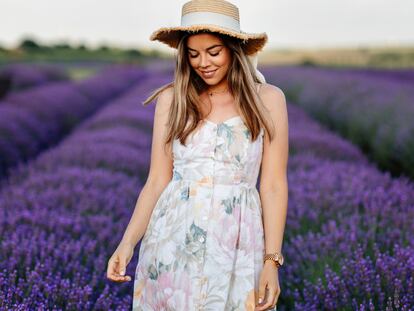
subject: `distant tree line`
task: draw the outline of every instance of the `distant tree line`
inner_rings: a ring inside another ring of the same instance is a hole
[[[109,52],[117,50],[120,50],[126,54],[127,56],[136,57],[144,56],[149,54],[152,56],[158,56],[158,51],[152,51],[149,53],[143,53],[141,50],[132,48],[126,49],[122,49],[114,47],[109,46],[105,44],[102,44],[96,48],[91,48],[82,43],[75,45],[71,45],[65,42],[63,42],[52,44],[42,44],[38,42],[33,38],[29,37],[24,37],[20,42],[15,49],[17,49],[26,52],[38,52],[54,50],[67,50],[91,52]],[[8,49],[0,43],[0,52],[6,52],[13,49]]]

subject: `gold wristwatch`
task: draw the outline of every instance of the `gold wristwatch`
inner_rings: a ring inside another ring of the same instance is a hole
[[[275,253],[269,253],[264,255],[264,259],[263,262],[264,262],[269,259],[274,261],[275,262],[277,267],[279,267],[283,265],[284,259],[283,255],[281,253],[277,252]]]

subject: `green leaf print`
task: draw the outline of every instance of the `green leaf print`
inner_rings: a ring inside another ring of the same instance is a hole
[[[181,200],[185,201],[189,199],[190,186],[189,188],[189,186],[185,186],[181,191],[181,192],[180,196]]]
[[[202,229],[202,228],[198,226],[193,222],[190,227],[190,231],[186,236],[186,242],[185,240],[186,245],[187,245],[193,242],[197,242],[202,244],[205,243],[206,235],[206,231]]]
[[[173,180],[181,180],[182,178],[182,176],[178,171],[174,170],[173,173]]]
[[[154,264],[150,264],[148,267],[148,272],[147,270],[150,279],[155,280],[158,278],[158,272]]]
[[[223,204],[225,208],[225,212],[230,215],[231,214],[233,213],[235,205],[240,202],[240,197],[238,200],[238,198],[233,196],[232,198],[227,198],[229,199],[222,200],[222,206]]]
[[[224,124],[220,124],[218,129],[218,133],[221,134],[225,133],[226,141],[227,145],[232,144],[234,141],[234,137],[233,133],[232,128],[230,125]]]

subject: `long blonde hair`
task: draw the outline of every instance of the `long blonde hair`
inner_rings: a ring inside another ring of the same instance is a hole
[[[188,135],[197,128],[199,121],[203,119],[200,108],[202,104],[199,96],[203,91],[207,90],[208,86],[194,70],[191,66],[188,59],[187,40],[190,34],[186,33],[181,39],[177,48],[176,64],[174,75],[174,81],[163,86],[155,90],[142,104],[147,105],[158,97],[163,90],[173,87],[173,100],[170,107],[168,122],[168,131],[166,145],[176,138],[184,145]],[[220,37],[223,42],[230,50],[232,63],[229,67],[227,74],[227,78],[230,92],[239,108],[246,125],[250,132],[252,140],[256,140],[262,127],[266,130],[271,140],[274,135],[274,128],[270,128],[269,124],[268,113],[255,87],[255,83],[261,83],[256,75],[256,71],[242,48],[242,42],[238,39],[217,33],[211,33]],[[191,119],[190,125],[186,129],[187,121]]]

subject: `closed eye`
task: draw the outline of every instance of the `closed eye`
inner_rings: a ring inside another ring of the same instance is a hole
[[[221,50],[215,53],[208,53],[212,56],[218,56],[220,54]],[[194,58],[198,57],[198,54],[194,55],[190,53],[189,52],[189,56],[192,58]]]

